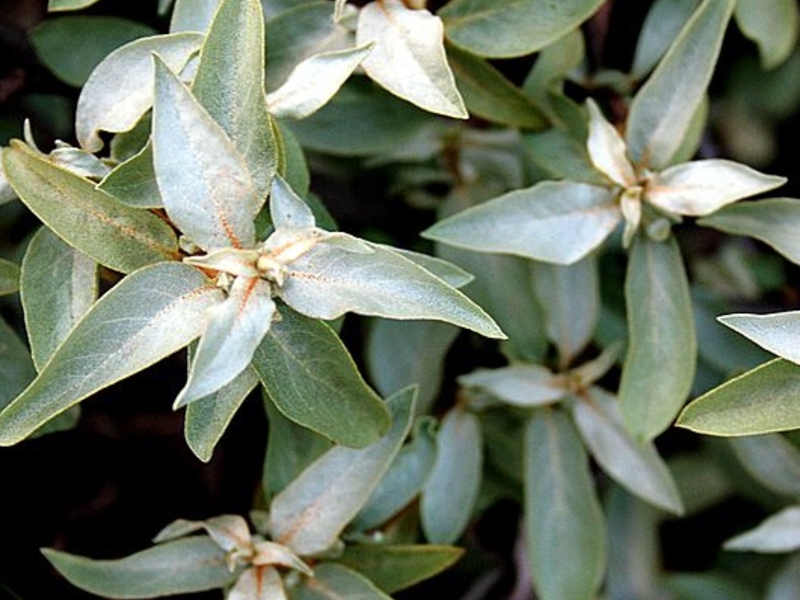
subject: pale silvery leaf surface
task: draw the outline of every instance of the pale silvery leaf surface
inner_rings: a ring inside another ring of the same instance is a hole
[[[744,533],[738,535],[725,542],[724,548],[728,550],[749,551],[764,553],[779,553],[795,551],[800,548],[800,506],[792,506],[784,509],[768,518],[755,528]]]
[[[95,261],[64,243],[44,226],[31,239],[22,262],[21,288],[20,292],[32,357],[37,370],[41,370],[72,328],[92,306],[98,295],[98,266]]]
[[[455,542],[464,532],[472,516],[478,497],[482,477],[483,457],[483,432],[477,416],[457,406],[448,412],[442,420],[436,439],[436,459],[423,489],[420,504],[420,516],[423,530],[428,542],[448,544]]]
[[[299,555],[308,555],[325,551],[333,545],[343,530],[365,504],[387,470],[408,434],[414,413],[415,395],[413,390],[400,392],[387,401],[392,417],[392,426],[384,437],[364,448],[354,449],[341,446],[334,447],[319,458],[273,499],[270,509],[270,530],[272,539],[286,546]]]
[[[187,32],[192,32],[205,33],[211,24],[215,12],[221,0],[176,0],[170,23],[170,33]]]
[[[262,8],[258,0],[223,0],[216,11],[200,53],[199,63],[192,84],[192,94],[228,136],[248,167],[258,199],[263,203],[269,191],[271,180],[278,168],[278,149],[272,120],[268,112],[265,95],[265,38]]]
[[[558,264],[570,264],[578,261],[600,245],[611,233],[621,220],[621,214],[613,193],[604,187],[567,181],[546,181],[529,188],[513,191],[445,219],[423,232],[423,236],[430,239],[474,251],[506,253]]]
[[[92,152],[100,150],[104,144],[98,135],[100,131],[121,132],[131,130],[150,107],[153,101],[153,86],[152,53],[157,52],[171,69],[179,71],[185,66],[190,56],[198,50],[203,40],[203,36],[195,33],[179,33],[139,39],[112,52],[93,71],[82,90],[78,102],[76,116],[76,133],[80,146]]]
[[[0,414],[0,445],[10,445],[20,441],[45,422],[94,393],[149,366],[186,345],[202,333],[206,309],[223,301],[223,292],[209,283],[197,269],[179,263],[167,262],[144,268],[126,278],[99,300],[73,329],[48,362],[35,381]]]
[[[351,74],[371,51],[373,45],[367,45],[354,48],[317,54],[308,58],[296,66],[285,82],[277,89],[267,95],[267,103],[271,114],[277,118],[303,119],[317,111],[332,98]]]
[[[681,31],[659,64],[633,99],[627,123],[626,137],[631,159],[639,167],[661,169],[667,166],[681,145],[690,127],[698,106],[703,100],[709,82],[713,73],[726,28],[734,7],[734,0],[706,0],[697,10]]]
[[[162,544],[120,559],[106,560],[93,560],[50,549],[44,549],[43,554],[70,583],[86,591],[109,598],[127,599],[160,597],[164,595],[199,592],[223,587],[232,582],[236,575],[229,571],[224,561],[224,553],[216,543],[206,536],[198,536]]]
[[[238,515],[221,515],[202,521],[194,521],[183,519],[179,519],[173,522],[159,532],[154,539],[154,543],[161,543],[185,536],[196,531],[205,530],[218,546],[226,552],[237,549],[244,549],[248,547],[251,541],[250,531],[246,520]]]
[[[316,224],[315,218],[310,208],[292,189],[282,177],[276,176],[273,181],[269,199],[270,215],[275,229],[288,228],[313,228]]]
[[[279,296],[294,309],[308,316],[330,320],[349,312],[398,319],[428,319],[444,321],[470,329],[488,337],[503,339],[505,336],[493,320],[479,307],[460,292],[426,270],[395,252],[376,245],[370,245],[371,253],[353,252],[347,236],[341,234],[344,245],[335,238],[323,239],[289,265],[289,274],[284,286],[278,289]]]
[[[292,591],[292,600],[337,600],[341,599],[356,600],[391,600],[391,598],[378,588],[369,580],[359,573],[335,562],[323,562],[315,568],[315,576],[311,578],[306,578],[303,583]]]
[[[7,176],[22,200],[45,224],[65,241],[107,267],[127,274],[145,265],[178,258],[177,239],[171,227],[156,215],[126,206],[112,197],[96,189],[93,183],[53,164],[42,155],[18,141],[12,141],[12,145],[2,150],[2,160]]]
[[[766,434],[760,435],[731,438],[728,442],[740,464],[747,472],[752,477],[762,485],[775,493],[795,499],[800,499],[800,450],[788,439],[784,436],[779,434]]]
[[[415,263],[427,271],[438,277],[450,285],[456,288],[460,288],[472,282],[476,277],[456,265],[446,260],[425,254],[389,246],[380,245],[381,247],[391,251]]]
[[[164,208],[157,182],[153,164],[152,143],[149,139],[141,150],[123,162],[119,164],[101,180],[96,187],[129,206],[141,208]]]
[[[514,365],[495,369],[481,369],[459,377],[458,382],[463,386],[478,388],[491,394],[501,401],[516,406],[528,407],[554,403],[564,397],[567,392],[566,387],[566,381],[561,377],[555,375],[545,367],[537,365]]]
[[[755,314],[734,314],[721,316],[718,320],[723,324],[749,339],[770,352],[795,363],[800,365],[800,345],[798,341],[800,333],[800,311],[787,311],[778,313],[761,315]]]
[[[255,229],[253,220],[262,202],[255,193],[252,179],[243,159],[219,125],[213,120],[187,89],[160,59],[155,57],[156,78],[153,123],[153,142],[154,164],[159,186],[167,213],[181,231],[202,248],[208,250],[231,246],[235,248],[250,247],[255,241]]]
[[[656,0],[649,10],[642,27],[634,54],[631,75],[638,79],[644,77],[658,62],[678,35],[681,29],[700,3],[701,0]]]
[[[588,458],[575,428],[566,414],[559,410],[545,408],[534,411],[525,428],[524,503],[528,558],[536,591],[543,600],[594,600],[603,577],[606,561],[606,545],[603,513],[596,495],[595,487],[589,468]]]
[[[175,408],[188,404],[218,391],[248,367],[258,346],[270,327],[275,310],[270,284],[259,278],[236,277],[225,301],[209,309],[206,315],[206,325],[196,351],[187,382],[175,401]]]
[[[255,388],[258,384],[258,377],[252,369],[247,368],[229,383],[209,396],[201,398],[187,406],[185,415],[184,434],[187,444],[195,455],[203,462],[207,462],[211,459],[214,448],[229,425],[235,414],[246,398]]]
[[[637,442],[623,426],[616,398],[598,388],[592,388],[586,398],[579,398],[572,406],[572,414],[582,438],[593,456],[606,472],[628,491],[653,505],[678,515],[683,514],[683,506],[680,494],[669,470],[652,443]]]
[[[5,176],[4,170],[1,163],[0,165],[0,205],[10,202],[17,198],[17,196],[13,189],[8,182]]]
[[[682,215],[693,216],[703,216],[708,215],[740,199],[768,191],[786,183],[786,178],[763,174],[739,163],[722,159],[706,159],[679,164],[654,174],[647,182],[645,195],[648,202],[664,210]]]
[[[362,64],[365,71],[372,79],[394,94],[428,111],[456,118],[467,118],[468,114],[456,86],[444,49],[444,29],[441,19],[426,10],[413,10],[408,8],[399,0],[383,0],[367,4],[360,12],[356,37],[359,46],[374,43],[374,48]]]
[[[275,568],[267,566],[255,566],[247,569],[240,575],[233,587],[226,596],[226,600],[288,600],[281,576]]]
[[[627,155],[627,146],[622,137],[613,125],[607,121],[594,100],[588,99],[586,103],[590,116],[587,146],[592,163],[613,182],[624,187],[635,185],[636,181],[636,175]]]

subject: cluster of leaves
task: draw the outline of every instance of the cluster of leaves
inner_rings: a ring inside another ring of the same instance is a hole
[[[477,514],[501,497],[523,505],[517,586],[547,600],[610,598],[711,598],[720,584],[728,597],[752,597],[733,580],[661,574],[655,532],[665,513],[678,516],[714,503],[732,486],[705,455],[667,464],[653,442],[674,423],[706,434],[743,437],[724,447],[763,488],[792,502],[756,529],[730,540],[729,550],[797,551],[800,451],[777,431],[800,428],[798,404],[800,313],[727,315],[721,322],[779,357],[757,367],[761,353],[719,349],[749,346],[706,322],[715,305],[689,282],[681,235],[697,227],[757,239],[799,265],[800,199],[746,199],[769,192],[787,181],[726,159],[697,155],[709,115],[708,90],[731,20],[757,44],[764,69],[782,66],[794,51],[800,12],[790,0],[657,0],[647,13],[629,73],[589,70],[581,25],[604,6],[603,0],[520,1],[452,0],[435,13],[399,0],[375,0],[357,8],[343,1],[178,0],[158,3],[161,13],[173,10],[168,34],[106,17],[64,16],[45,21],[31,36],[41,60],[66,82],[81,87],[75,119],[76,147],[60,141],[50,153],[39,150],[30,129],[1,152],[0,200],[22,202],[44,225],[28,241],[21,264],[0,261],[0,292],[20,295],[29,347],[0,320],[6,383],[0,390],[0,445],[73,425],[82,400],[188,347],[189,375],[173,406],[185,409],[185,440],[199,459],[207,462],[239,407],[258,388],[270,423],[260,511],[173,523],[156,536],[153,547],[121,559],[93,560],[45,549],[46,558],[75,586],[110,598],[143,598],[221,588],[229,600],[383,598],[448,568],[460,555],[457,544]],[[436,257],[342,233],[310,188],[309,157],[333,171],[392,165],[395,188],[415,203],[436,206],[441,219],[421,234],[436,244]],[[506,365],[459,374],[455,402],[437,403],[445,358],[459,327],[496,340]],[[370,388],[336,331],[347,312],[372,317],[364,353]],[[537,55],[522,86],[513,85],[488,59]],[[791,597],[800,570],[794,557],[768,583],[769,600]],[[105,32],[81,60],[60,50],[60,42],[85,30]],[[704,371],[719,380],[752,368],[683,406]],[[94,1],[50,0],[51,11],[78,11]],[[580,103],[564,91],[568,81],[591,96]],[[446,184],[447,198],[432,197],[430,184]],[[607,275],[614,259],[626,265],[624,274]],[[608,476],[599,486],[592,465]]]

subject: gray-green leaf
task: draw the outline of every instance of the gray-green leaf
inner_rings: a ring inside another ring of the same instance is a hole
[[[11,401],[36,377],[36,370],[31,359],[30,353],[24,343],[16,333],[4,320],[0,318],[0,409],[4,408]]]
[[[512,254],[558,264],[570,264],[579,260],[601,244],[617,226],[622,218],[613,193],[604,187],[567,181],[556,182],[546,181],[529,188],[513,191],[445,219],[422,233],[424,237],[470,250]]]
[[[462,386],[475,387],[491,394],[502,402],[515,406],[528,407],[538,406],[555,403],[567,394],[566,383],[563,378],[555,375],[548,369],[539,365],[513,365],[495,369],[479,369],[471,373],[459,377],[458,381]]]
[[[729,440],[729,444],[742,466],[750,476],[770,490],[795,499],[800,499],[800,450],[791,442],[780,434],[766,434],[762,435],[738,437]]]
[[[153,163],[152,143],[148,141],[141,151],[117,166],[103,178],[97,187],[118,200],[130,206],[142,208],[163,208],[163,203],[157,181]]]
[[[758,46],[763,68],[771,69],[779,65],[789,57],[794,49],[797,41],[800,28],[800,10],[795,0],[775,0],[765,3],[758,0],[737,0],[735,10],[735,16],[737,24],[744,35],[755,42]]]
[[[156,546],[121,559],[107,560],[93,560],[51,549],[43,549],[43,553],[56,569],[74,585],[89,592],[108,598],[125,599],[152,598],[171,594],[190,593],[224,587],[234,579],[235,575],[229,571],[224,562],[224,551],[207,536],[178,540]]]
[[[103,192],[96,189],[93,183],[56,166],[23,144],[16,141],[2,152],[3,165],[9,181],[25,204],[51,229],[68,243],[109,268],[126,273],[152,263],[177,258],[177,239],[171,227],[154,214],[126,206]]]
[[[291,600],[392,600],[362,575],[340,564],[326,562],[315,567],[314,576],[305,579],[302,584],[291,591]]]
[[[676,38],[680,31],[699,5],[701,0],[656,0],[649,10],[639,36],[634,54],[631,75],[637,79],[644,77],[658,62]]]
[[[764,553],[776,553],[789,552],[800,549],[800,506],[791,506],[768,518],[755,528],[744,533],[738,535],[725,542],[724,548],[728,550],[749,551]]]
[[[692,386],[696,360],[696,339],[688,283],[678,245],[674,239],[658,242],[639,235],[631,249],[625,285],[625,291],[629,328],[629,345],[623,368],[620,386],[620,405],[627,428],[640,440],[651,440],[668,427],[682,406]]]
[[[186,345],[202,332],[205,310],[222,301],[222,291],[211,285],[199,271],[180,263],[161,263],[140,270],[123,280],[92,307],[70,333],[43,369],[35,381],[0,414],[0,445],[9,445],[19,442],[45,422],[92,394],[151,365]]]
[[[800,353],[797,342],[800,331],[800,311],[788,311],[779,313],[762,315],[756,314],[732,314],[719,317],[720,322],[772,353],[800,365]]]
[[[20,267],[14,263],[4,259],[0,259],[0,296],[16,293],[20,287]]]
[[[392,426],[385,436],[373,444],[361,449],[334,447],[313,463],[296,479],[273,499],[270,510],[270,529],[272,538],[300,555],[319,553],[331,547],[344,529],[367,501],[399,450],[410,428],[414,410],[414,391],[405,390],[386,401],[392,414]]]
[[[545,408],[537,410],[527,423],[525,434],[525,523],[530,564],[536,590],[542,600],[594,600],[605,569],[605,534],[603,517],[589,469],[588,460],[581,441],[568,417],[559,410]]]

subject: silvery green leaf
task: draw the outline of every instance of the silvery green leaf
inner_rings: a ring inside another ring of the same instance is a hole
[[[625,293],[629,327],[629,342],[620,382],[620,405],[627,428],[640,440],[651,440],[669,426],[687,398],[693,382],[696,360],[696,337],[687,278],[678,245],[672,237],[664,242],[657,242],[639,235],[631,248],[625,283]]]
[[[419,386],[418,410],[424,414],[435,400],[439,391],[444,373],[444,363],[448,350],[459,333],[459,329],[449,324],[433,321],[398,321],[387,319],[376,319],[371,322],[365,346],[365,359],[369,375],[377,390],[384,395],[388,395],[407,386],[415,384]],[[420,352],[419,348],[425,348],[425,353]]]
[[[188,445],[196,456],[203,462],[208,462],[211,458],[214,448],[243,402],[258,384],[258,377],[252,369],[248,368],[226,385],[209,396],[196,400],[187,406],[185,418],[184,435]]]
[[[728,442],[739,462],[749,475],[768,489],[782,495],[800,499],[800,450],[790,441],[780,434],[765,434],[761,435],[731,438]]]
[[[280,573],[274,568],[269,566],[255,566],[247,569],[239,576],[236,582],[226,596],[226,600],[287,600],[287,596],[285,591]]]
[[[259,277],[259,272],[255,265],[259,253],[255,250],[245,250],[224,247],[212,251],[204,255],[197,255],[185,257],[183,262],[200,268],[227,273],[238,277],[247,278]]]
[[[732,538],[725,542],[724,548],[728,550],[749,551],[763,553],[778,553],[794,551],[800,549],[800,506],[792,506],[782,510],[768,518],[755,528]]]
[[[257,277],[236,277],[227,298],[222,302],[209,309],[206,315],[206,323],[193,360],[187,382],[175,401],[174,407],[178,408],[217,392],[232,381],[248,367],[257,348],[269,329],[276,309],[269,283]]]
[[[445,22],[448,40],[461,47],[478,55],[495,58],[505,58],[526,55],[540,50],[576,28],[600,7],[602,0],[563,0],[556,2],[541,0],[456,0],[448,3],[440,13]]]
[[[307,578],[296,588],[292,592],[291,596],[292,600],[339,600],[345,598],[349,600],[390,600],[392,599],[362,575],[340,564],[333,562],[324,562],[315,567],[314,577]]]
[[[155,170],[164,205],[170,217],[181,231],[195,243],[207,250],[231,246],[235,248],[248,247],[256,241],[253,220],[263,201],[255,194],[253,181],[243,159],[226,134],[157,55],[155,59],[156,77],[153,122],[153,149]]]
[[[458,382],[464,386],[478,388],[493,395],[500,401],[516,406],[528,407],[545,405],[557,402],[567,394],[566,383],[563,378],[553,374],[549,369],[539,365],[514,365],[495,369],[481,369],[459,377]]]
[[[152,53],[157,52],[171,69],[179,71],[185,66],[190,56],[198,50],[204,37],[194,33],[180,33],[143,38],[127,44],[108,55],[91,74],[81,92],[78,102],[75,121],[77,139],[82,147],[91,152],[102,149],[103,143],[99,135],[99,131],[122,132],[132,129],[153,103],[153,86]]]
[[[451,262],[432,256],[399,248],[389,246],[381,245],[382,248],[393,252],[415,263],[455,288],[460,288],[472,282],[476,277]]]
[[[645,196],[646,201],[666,211],[689,216],[703,216],[708,215],[737,200],[768,191],[786,183],[787,178],[763,174],[739,163],[722,159],[706,159],[675,165],[655,174],[650,178],[646,187]]]
[[[441,19],[426,10],[412,10],[399,0],[383,0],[370,3],[361,9],[356,36],[358,46],[374,43],[374,48],[362,64],[365,71],[372,79],[394,94],[426,110],[454,118],[467,118],[468,114],[455,84],[454,77],[447,62],[444,46],[444,29]]]
[[[364,448],[354,449],[341,446],[334,447],[319,458],[272,500],[270,511],[270,532],[273,540],[286,546],[300,556],[323,552],[332,546],[347,525],[365,504],[385,473],[401,446],[410,428],[414,410],[415,392],[406,390],[395,395],[387,401],[392,417],[392,425],[388,433],[376,442]]]
[[[770,352],[795,363],[800,364],[800,353],[797,342],[800,329],[800,311],[788,311],[784,312],[762,315],[756,314],[735,314],[725,315],[718,318],[720,322],[759,345]]]
[[[234,580],[235,574],[230,572],[224,562],[224,554],[220,547],[208,537],[202,536],[178,540],[156,546],[120,559],[106,560],[93,560],[51,549],[41,550],[49,562],[73,585],[87,591],[107,598],[128,599],[151,598],[174,594],[191,593],[225,587]]]
[[[419,494],[431,472],[436,456],[436,440],[434,428],[435,420],[431,417],[423,417],[415,423],[412,441],[403,447],[396,456],[389,469],[365,505],[351,523],[350,528],[356,531],[365,531],[379,527],[411,502]]]
[[[257,566],[270,565],[274,565],[291,568],[307,575],[312,576],[313,572],[311,568],[293,552],[285,546],[274,542],[262,540],[258,540],[253,543],[253,550],[256,552],[252,558],[252,564]],[[266,514],[264,518],[268,518]]]
[[[187,32],[192,32],[205,33],[210,26],[217,8],[221,0],[176,0],[170,23],[170,33]]]
[[[279,176],[274,178],[270,194],[270,213],[273,225],[276,229],[285,228],[313,228],[316,224],[315,218],[309,206],[297,195],[283,178]]]
[[[478,417],[456,406],[445,415],[436,438],[436,460],[423,488],[420,505],[422,527],[428,542],[450,544],[462,535],[468,524],[474,510],[481,484],[483,457],[482,431]]]
[[[177,258],[177,240],[172,228],[156,215],[126,206],[103,192],[96,189],[93,183],[56,166],[41,155],[19,142],[13,141],[11,146],[2,150],[2,161],[7,176],[22,200],[45,224],[65,241],[107,267],[124,273],[128,273],[148,264]]]
[[[3,167],[0,161],[0,205],[16,200],[17,196],[13,189],[8,182],[5,175]]]
[[[279,152],[271,118],[267,110],[265,94],[265,39],[262,7],[257,0],[223,0],[219,5],[201,50],[199,64],[192,85],[192,93],[225,132],[243,159],[252,177],[256,196],[262,204],[266,200],[272,178],[277,170]]]
[[[96,187],[127,205],[142,208],[162,208],[163,204],[155,173],[153,162],[152,144],[149,140],[140,151],[130,158],[116,166]]]
[[[290,265],[287,281],[278,291],[281,298],[294,309],[308,316],[330,320],[349,312],[395,319],[425,319],[440,320],[470,329],[488,337],[503,339],[505,336],[493,320],[479,307],[460,292],[418,265],[394,252],[373,244],[374,252],[367,254],[354,252],[332,240],[322,240]]]
[[[283,84],[277,89],[267,95],[267,102],[271,114],[277,118],[303,119],[317,111],[333,97],[346,80],[372,50],[372,45],[363,45],[354,48],[315,54],[297,65]]]
[[[201,521],[193,521],[182,519],[178,519],[160,531],[154,538],[154,543],[161,543],[178,538],[203,529],[223,551],[227,552],[238,549],[247,549],[251,541],[250,531],[246,520],[238,515],[222,515]]]
[[[655,0],[648,12],[641,30],[634,54],[631,70],[632,77],[639,79],[645,76],[658,62],[678,35],[681,29],[699,5],[701,0]]]
[[[4,408],[10,402],[29,385],[36,375],[36,370],[27,347],[14,330],[4,320],[0,318],[0,409]]]
[[[178,263],[160,263],[142,269],[124,279],[94,305],[74,328],[52,356],[33,383],[0,414],[0,445],[9,445],[19,442],[45,422],[94,393],[149,366],[185,346],[202,332],[205,310],[223,300],[221,290],[209,284],[204,275],[189,266]]]
[[[48,0],[48,6],[47,10],[50,12],[69,11],[78,10],[90,6],[99,0]]]
[[[796,429],[800,428],[800,409],[796,400],[800,394],[800,365],[781,359],[774,359],[730,380],[707,392],[687,405],[678,417],[677,425],[694,431],[712,435],[729,436],[751,435]]]
[[[800,239],[797,235],[797,228],[800,224],[800,201],[793,198],[771,198],[755,201],[741,202],[728,206],[716,213],[697,221],[701,225],[711,227],[735,235],[749,236],[764,242],[796,264],[800,264]]]
[[[100,180],[110,172],[110,168],[105,163],[95,156],[85,150],[56,142],[58,146],[47,155],[51,162],[79,176],[89,179]]]
[[[712,76],[727,25],[734,7],[734,0],[705,0],[686,24],[648,80],[635,96],[630,108],[626,134],[630,157],[636,166],[660,169],[667,165],[681,145]]]
[[[600,245],[619,224],[621,215],[613,193],[604,187],[567,181],[546,181],[529,188],[513,191],[445,219],[422,233],[424,237],[474,251],[506,253],[558,264],[570,264],[579,260]]]
[[[525,527],[529,560],[535,589],[542,600],[594,600],[604,574],[606,561],[604,520],[589,469],[588,458],[578,435],[566,414],[559,410],[544,408],[536,410],[529,419],[525,429],[525,500]]]
[[[627,155],[627,146],[621,135],[612,124],[608,122],[595,102],[591,99],[587,99],[586,104],[590,116],[589,123],[589,133],[587,141],[587,147],[592,163],[613,182],[623,187],[635,185],[636,181],[636,175]]]
[[[768,583],[764,598],[764,600],[793,600],[800,585],[800,556],[796,553],[790,556],[773,574]]]
[[[789,58],[796,45],[800,28],[800,11],[796,3],[792,0],[775,0],[765,3],[754,0],[737,0],[735,11],[735,18],[741,32],[758,45],[762,67],[766,69],[771,69],[779,65]]]
[[[16,293],[20,287],[20,267],[14,263],[4,259],[0,259],[0,296]]]
[[[545,315],[545,327],[549,338],[557,346],[560,364],[566,366],[585,348],[591,340],[600,317],[601,302],[600,295],[600,285],[597,259],[594,255],[590,255],[571,265],[533,264],[532,269],[533,290]]]
[[[333,330],[323,322],[303,316],[282,305],[280,315],[255,352],[252,364],[275,406],[289,419],[341,444],[352,447],[363,447],[376,441],[389,428],[389,416],[385,404],[364,381],[347,349]]]
[[[21,297],[32,357],[37,370],[41,370],[74,326],[90,308],[98,296],[98,266],[95,261],[64,243],[44,226],[31,239],[22,262]]]
[[[572,406],[572,414],[582,438],[593,456],[605,471],[628,491],[653,505],[678,515],[683,514],[683,505],[676,485],[668,469],[652,443],[642,443],[635,440],[623,425],[616,398],[598,388],[592,388],[585,398],[579,398]]]

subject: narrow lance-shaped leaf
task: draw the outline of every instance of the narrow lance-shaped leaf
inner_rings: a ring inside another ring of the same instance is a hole
[[[203,36],[195,33],[180,33],[143,38],[127,44],[108,55],[97,67],[90,76],[82,90],[78,102],[76,116],[76,135],[81,147],[93,152],[100,150],[104,145],[99,135],[100,131],[123,132],[132,129],[153,103],[153,84],[152,53],[157,52],[171,69],[179,72],[203,42]]]
[[[480,488],[483,460],[482,432],[477,416],[457,407],[448,412],[443,419],[437,438],[436,460],[422,493],[420,509],[423,530],[428,540],[433,543],[451,543],[457,540],[466,528],[472,515]]]
[[[738,437],[730,439],[729,444],[740,463],[750,476],[770,490],[782,495],[800,499],[800,450],[790,441],[780,434],[767,434],[762,435]]]
[[[800,506],[792,506],[785,509],[767,519],[754,529],[738,535],[724,543],[724,548],[728,550],[749,551],[764,553],[775,553],[788,552],[800,549]]]
[[[43,549],[44,555],[62,575],[75,586],[94,594],[109,598],[124,599],[153,598],[173,594],[191,593],[225,587],[236,576],[225,566],[223,550],[207,536],[178,540],[156,546],[121,559],[107,560],[93,560],[50,549]]]
[[[2,155],[4,169],[9,181],[25,204],[51,229],[68,243],[109,268],[126,273],[152,263],[177,258],[177,240],[169,225],[153,214],[126,206],[95,188],[93,183],[56,166],[20,142],[12,142],[11,147],[4,149]]]
[[[562,411],[544,408],[537,411],[528,421],[525,432],[525,523],[530,564],[535,588],[542,600],[594,600],[605,569],[605,537],[603,517],[589,470],[588,460],[581,441],[567,416]]]
[[[734,6],[734,0],[705,0],[688,22],[645,84],[636,95],[632,103],[627,125],[627,138],[630,156],[637,165],[657,169],[667,166],[684,139],[699,104],[702,100],[712,75],[722,43],[723,37]]]
[[[632,77],[639,79],[643,77],[652,70],[676,38],[685,24],[699,5],[702,0],[655,0],[648,12],[641,29],[634,54],[631,72]]]
[[[570,264],[579,260],[601,244],[617,226],[621,219],[621,214],[611,191],[604,187],[567,181],[559,182],[547,181],[529,188],[513,191],[439,222],[424,232],[422,237],[474,251],[506,253],[558,264]]]
[[[152,144],[149,140],[142,150],[116,167],[104,177],[97,187],[127,205],[142,208],[162,208],[163,204],[154,169]]]
[[[201,50],[199,65],[192,84],[192,92],[199,102],[226,133],[242,157],[252,177],[257,198],[263,203],[267,196],[272,178],[278,166],[278,149],[265,97],[265,41],[263,11],[258,0],[223,0],[217,9]],[[193,10],[197,9],[195,1]]]
[[[362,447],[375,442],[389,428],[389,417],[384,403],[364,381],[345,346],[329,326],[319,321],[305,317],[285,307],[280,307],[281,318],[276,321],[255,352],[252,364],[275,406],[288,418],[345,446]]]
[[[182,537],[204,529],[208,534],[221,549],[227,552],[236,549],[244,549],[251,543],[251,537],[249,527],[246,520],[242,516],[226,514],[201,521],[196,521],[181,519],[172,522],[158,533],[153,540],[156,543],[161,543]]]
[[[360,12],[356,35],[357,45],[376,44],[363,63],[364,70],[372,79],[394,94],[428,111],[456,118],[464,118],[468,116],[461,97],[456,87],[444,50],[444,29],[440,18],[425,10],[411,10],[400,0],[380,0],[366,5]]]
[[[641,443],[634,440],[623,425],[616,399],[598,388],[593,388],[586,398],[578,399],[572,406],[573,417],[583,440],[594,457],[604,470],[627,490],[653,505],[678,515],[683,514],[683,505],[676,485],[667,467],[651,443]]]
[[[720,322],[772,353],[800,365],[800,353],[797,342],[800,331],[800,311],[788,311],[784,312],[762,315],[756,314],[732,314],[719,317]]]
[[[29,244],[22,264],[21,297],[32,357],[37,369],[41,370],[72,328],[90,308],[98,296],[98,265],[94,260],[70,247],[47,229],[43,227],[34,236]]]
[[[384,593],[362,575],[340,564],[330,562],[326,562],[315,567],[314,576],[306,578],[303,583],[292,591],[292,600],[338,600],[345,598],[352,600],[391,600],[389,596]]]
[[[627,155],[627,145],[615,127],[606,120],[600,109],[592,99],[588,99],[586,105],[590,116],[587,148],[592,162],[611,182],[624,187],[636,185],[637,177]]]
[[[705,159],[675,165],[653,175],[648,182],[645,194],[648,202],[667,211],[687,216],[703,216],[708,215],[740,199],[765,192],[784,184],[787,178],[763,174],[742,164],[722,159]]]
[[[249,568],[242,573],[226,596],[226,600],[288,600],[280,573],[275,568],[268,566],[255,566]]]
[[[800,428],[800,406],[796,400],[800,395],[800,366],[782,359],[775,359],[726,382],[704,394],[686,406],[679,417],[676,425],[701,433],[726,436],[752,435]]]
[[[548,45],[577,27],[597,10],[603,0],[564,0],[557,2],[541,0],[457,0],[448,4],[440,13],[445,23],[448,40],[478,55],[495,58],[513,57],[532,53]]]
[[[325,319],[334,319],[348,312],[398,319],[430,319],[444,321],[470,329],[488,337],[501,339],[505,337],[495,322],[479,307],[460,292],[426,270],[400,255],[377,245],[369,245],[369,253],[352,251],[352,238],[342,238],[343,246],[337,239],[323,240],[289,266],[289,275],[285,284],[278,292],[281,298],[294,309],[308,316]]]
[[[20,267],[14,263],[4,259],[0,259],[0,296],[5,295],[12,294],[18,291],[20,286]]]
[[[276,118],[302,119],[316,112],[330,100],[356,68],[372,50],[372,45],[367,45],[344,50],[334,51],[313,55],[296,66],[288,78],[279,88],[267,95],[267,101],[270,112]]]
[[[222,291],[211,285],[199,271],[180,263],[161,263],[138,271],[122,281],[94,305],[63,342],[34,382],[0,414],[0,445],[9,445],[19,442],[45,422],[94,393],[149,366],[186,345],[201,333],[206,309],[222,301]]]
[[[558,401],[566,395],[566,384],[563,378],[553,374],[548,368],[538,365],[513,365],[495,369],[479,369],[471,373],[459,377],[458,381],[462,386],[473,387],[489,393],[500,401],[514,406],[529,407],[553,403]]]
[[[225,133],[158,56],[154,56],[156,84],[153,124],[153,148],[155,169],[165,208],[177,227],[194,242],[206,250],[228,247],[240,248],[252,245],[255,241],[254,219],[262,201],[256,196],[251,178],[243,159]]]
[[[793,198],[770,198],[751,202],[741,202],[728,206],[716,213],[697,221],[700,225],[711,227],[730,234],[748,236],[752,237],[767,244],[794,263],[800,264],[800,239],[797,235],[797,231],[800,226],[800,201]]]
[[[401,545],[366,544],[362,545],[348,545],[343,555],[336,561],[357,571],[365,576],[383,591],[390,594],[404,589],[435,575],[449,567],[459,559],[463,553],[463,549],[455,547],[429,544],[421,545]]]
[[[258,384],[258,378],[255,372],[248,368],[237,376],[234,380],[209,396],[196,400],[187,406],[185,417],[184,434],[187,444],[196,456],[203,462],[208,462],[211,458],[214,448],[229,425],[235,414],[246,398],[255,388]]]
[[[339,446],[330,450],[312,464],[296,479],[273,499],[270,510],[270,530],[273,539],[300,555],[319,553],[329,548],[366,502],[393,460],[409,430],[414,410],[414,390],[398,393],[387,401],[392,414],[392,427],[384,437],[366,448],[354,449]]]
[[[626,426],[640,440],[651,440],[669,426],[683,404],[691,388],[696,360],[696,339],[688,284],[679,248],[673,237],[661,243],[639,235],[633,243],[625,283],[625,293],[629,327],[629,345],[622,372],[620,387],[620,406]]]
[[[271,326],[276,307],[271,295],[271,285],[260,278],[236,277],[227,298],[207,312],[205,327],[192,363],[187,383],[176,399],[175,408],[188,404],[218,391],[232,381],[248,367],[255,351]]]

